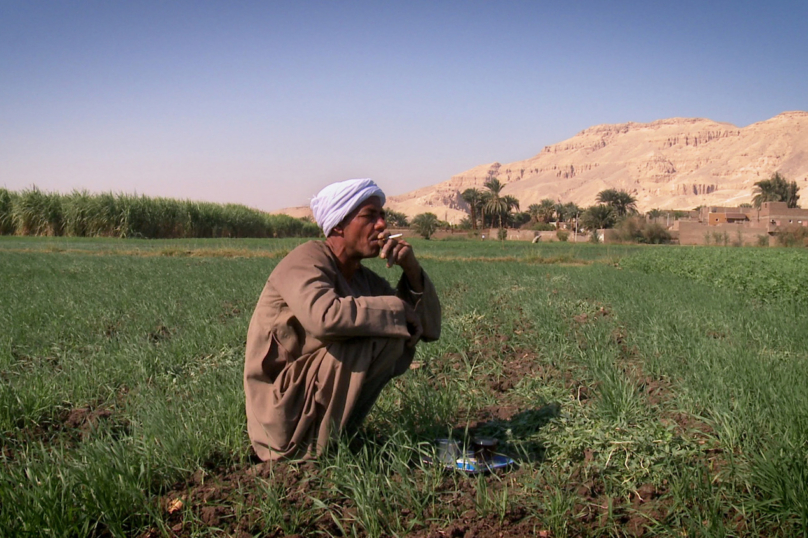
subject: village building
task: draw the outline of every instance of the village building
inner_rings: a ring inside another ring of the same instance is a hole
[[[750,207],[724,207],[708,206],[700,208],[698,214],[675,221],[671,227],[672,232],[682,245],[724,244],[751,245],[768,244],[770,239],[775,236],[779,228],[791,226],[808,226],[808,209],[798,208],[788,208],[786,202],[763,202],[760,208]]]

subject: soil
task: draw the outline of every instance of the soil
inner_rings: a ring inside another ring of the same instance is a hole
[[[161,342],[170,338],[172,334],[171,330],[167,327],[161,324],[148,334],[148,339],[151,343],[156,344]]]
[[[282,463],[259,463],[239,469],[222,470],[210,473],[199,470],[184,483],[179,483],[161,498],[160,505],[174,536],[191,536],[202,527],[214,528],[224,535],[243,537],[257,535],[272,537],[286,536],[279,528],[264,528],[260,520],[263,502],[258,496],[262,490],[256,483],[267,480],[285,492],[285,504],[310,508],[315,504],[312,497],[335,510],[338,518],[348,518],[355,513],[355,507],[350,499],[328,496],[329,488],[309,488],[309,481],[319,472],[316,464],[308,464],[301,467]],[[399,515],[404,528],[411,527],[408,535],[417,538],[473,537],[480,538],[536,536],[552,537],[553,533],[542,525],[542,510],[513,498],[507,510],[501,513],[495,510],[484,513],[475,505],[477,479],[455,479],[448,473],[437,489],[440,513],[434,513],[428,508],[420,519],[405,509]],[[663,521],[669,513],[670,502],[664,499],[666,491],[650,483],[642,485],[627,503],[607,497],[602,483],[595,477],[583,480],[580,473],[575,473],[564,488],[577,498],[573,511],[574,516],[567,524],[568,534],[576,536],[595,535],[610,519],[621,524],[626,536],[637,537],[645,536],[652,521]],[[327,511],[312,511],[308,521],[302,522],[299,536],[319,534],[338,536],[342,533]],[[490,476],[485,479],[486,489],[496,494],[511,481],[523,481],[529,471],[518,468],[499,476]],[[142,534],[140,538],[155,538],[162,535],[155,527]]]
[[[314,463],[299,467],[287,464],[267,462],[236,469],[208,474],[198,470],[187,482],[178,484],[160,499],[160,503],[174,536],[192,536],[195,527],[214,527],[224,534],[234,536],[285,536],[281,529],[263,529],[260,519],[262,500],[256,497],[257,481],[271,481],[286,493],[285,503],[297,506],[311,507],[314,503],[311,496],[336,510],[338,517],[346,518],[356,513],[351,499],[327,497],[328,488],[308,488],[308,481],[319,471]],[[527,509],[515,503],[504,514],[478,513],[475,503],[476,493],[476,479],[455,481],[448,473],[438,488],[438,504],[441,508],[441,514],[433,513],[428,509],[423,515],[425,520],[443,518],[449,510],[457,515],[452,521],[425,525],[406,509],[401,512],[401,521],[409,523],[413,530],[407,535],[420,538],[453,536],[464,537],[537,536],[541,530]],[[329,514],[323,511],[314,515],[299,528],[300,536],[319,534],[339,536],[341,532]],[[506,482],[490,475],[485,481],[489,491],[499,491]],[[155,538],[163,535],[154,527],[142,534],[140,538]],[[237,516],[235,506],[241,507]],[[189,519],[187,510],[194,516]]]
[[[40,443],[45,446],[52,446],[71,447],[89,438],[96,429],[103,428],[114,437],[129,435],[130,427],[129,421],[121,416],[114,406],[101,403],[93,403],[82,407],[63,409],[51,418],[42,420],[36,424],[29,425],[19,430],[12,436],[8,436],[3,440],[0,452],[2,459],[9,462],[15,460],[18,449],[22,446],[32,443]],[[121,401],[125,396],[126,390],[122,389],[117,399]]]

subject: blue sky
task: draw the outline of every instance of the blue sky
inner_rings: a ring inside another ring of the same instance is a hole
[[[122,192],[243,204],[267,210],[303,204],[326,183],[353,177],[372,177],[391,195],[440,182],[477,164],[525,159],[591,125],[679,117],[703,117],[745,126],[788,110],[808,110],[808,31],[808,2],[769,1],[580,2],[406,2],[0,1],[0,185],[16,191],[35,185],[49,191]]]

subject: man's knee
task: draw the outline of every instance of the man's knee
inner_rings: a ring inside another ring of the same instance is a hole
[[[355,338],[342,342],[331,344],[328,348],[328,353],[345,366],[356,372],[374,373],[380,371],[392,371],[401,357],[407,354],[404,340],[400,338]]]

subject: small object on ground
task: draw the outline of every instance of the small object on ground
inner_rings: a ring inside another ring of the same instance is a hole
[[[472,441],[472,445],[468,447],[461,446],[459,441],[450,439],[437,439],[435,443],[437,451],[435,462],[430,456],[424,456],[423,461],[429,464],[436,463],[441,465],[448,470],[458,470],[470,474],[484,473],[507,467],[515,463],[513,459],[505,455],[494,452],[499,442],[495,439],[479,438]]]
[[[167,507],[167,513],[172,514],[183,508],[183,503],[181,499],[177,498],[176,498],[169,503]]]
[[[472,445],[475,457],[481,461],[489,461],[495,456],[495,452],[498,445],[498,440],[491,438],[474,438],[472,441]]]

